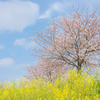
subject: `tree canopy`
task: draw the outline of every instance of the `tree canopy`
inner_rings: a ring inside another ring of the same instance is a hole
[[[73,68],[77,68],[78,73],[82,68],[88,67],[91,68],[96,67],[94,68],[99,67],[100,55],[100,15],[95,13],[97,10],[96,9],[93,13],[89,13],[87,10],[86,13],[80,12],[75,10],[75,12],[69,17],[62,16],[62,18],[57,18],[54,20],[53,21],[53,25],[49,26],[46,27],[44,32],[40,32],[40,33],[36,31],[35,35],[34,33],[34,38],[32,38],[30,39],[39,45],[39,48],[35,48],[33,49],[34,53],[32,54],[36,54],[41,60],[47,59],[54,62],[61,62],[63,66],[60,67],[66,66],[66,69]]]

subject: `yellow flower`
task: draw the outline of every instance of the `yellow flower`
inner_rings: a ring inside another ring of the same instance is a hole
[[[85,96],[85,100],[90,100],[89,97]]]
[[[8,90],[4,90],[3,94],[2,92],[2,97],[5,98],[9,95],[9,91]]]

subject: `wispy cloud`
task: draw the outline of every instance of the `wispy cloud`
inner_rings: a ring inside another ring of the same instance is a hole
[[[48,18],[50,17],[53,12],[65,12],[66,9],[69,8],[72,3],[73,2],[68,1],[70,2],[62,2],[64,3],[60,2],[55,2],[54,4],[50,5],[50,6],[39,18],[39,19]]]
[[[35,43],[32,41],[28,42],[27,43],[25,46],[26,49],[31,48],[32,49],[35,45],[36,47],[36,43]]]
[[[78,6],[79,5],[80,5],[80,9],[79,10],[84,6],[86,6],[86,10],[88,7],[89,12],[93,12],[94,10],[94,8],[95,10],[97,6],[98,8],[100,4],[100,0],[80,0],[82,1],[78,0],[77,1],[76,3],[76,0],[72,0],[68,1],[66,0],[62,0],[62,2],[59,1],[54,3],[50,5],[48,9],[41,15],[40,15],[39,19],[49,18],[53,13],[59,13],[59,11],[61,15],[61,13],[65,13],[69,10],[74,8],[71,7],[74,6],[77,10]]]
[[[1,68],[3,66],[13,65],[11,64],[15,63],[13,59],[11,58],[2,58],[4,59],[0,59],[0,64]]]
[[[39,19],[48,18],[49,18],[52,12],[49,8],[48,10],[45,11],[44,14],[39,17]]]
[[[13,44],[16,45],[21,46],[26,44],[26,39],[24,38],[20,38],[22,39],[16,39]]]
[[[38,4],[31,2],[27,1],[11,0],[9,1],[7,1],[3,2],[5,1],[0,1],[0,29],[1,31],[5,30],[16,31],[23,31],[24,28],[30,25],[33,25],[35,22],[39,14],[39,8]]]
[[[0,49],[4,50],[2,49],[4,49],[4,45],[0,45]]]
[[[4,81],[7,80],[12,81],[16,79],[19,81],[23,78],[24,75],[27,75],[27,70],[26,72],[27,68],[26,65],[29,66],[34,64],[34,62],[31,62],[27,63],[16,63],[9,65],[1,66],[0,64],[1,69],[0,70],[0,75],[4,77],[0,77],[0,81]]]
[[[66,7],[69,5],[64,6],[66,5],[65,4],[60,2],[56,2],[52,5],[51,6],[50,8],[55,11],[63,12],[65,10],[65,6]]]
[[[81,3],[82,4],[83,4],[88,8],[89,12],[93,12],[98,6],[100,9],[100,0],[82,0]]]
[[[33,48],[31,47],[37,46],[35,45],[37,44],[32,41],[28,42],[25,38],[20,38],[22,39],[16,39],[13,44],[13,45],[18,46],[22,46],[26,49]]]

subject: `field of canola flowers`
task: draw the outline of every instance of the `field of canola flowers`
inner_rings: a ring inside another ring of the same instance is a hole
[[[56,79],[54,83],[50,82],[46,82],[46,81],[42,79],[37,79],[39,80],[33,79],[32,81],[28,81],[25,79],[24,79],[20,82],[15,81],[12,83],[8,81],[6,81],[2,84],[1,82],[0,87],[0,100],[100,100],[100,77],[96,78],[96,76],[92,75],[88,75],[87,72],[84,72],[80,75],[79,73],[78,75],[75,69],[73,70],[72,70],[68,73],[66,78],[60,77],[60,76]]]

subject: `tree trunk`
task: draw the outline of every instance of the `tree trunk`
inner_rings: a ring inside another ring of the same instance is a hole
[[[81,74],[81,66],[78,66],[77,69],[77,74]]]

